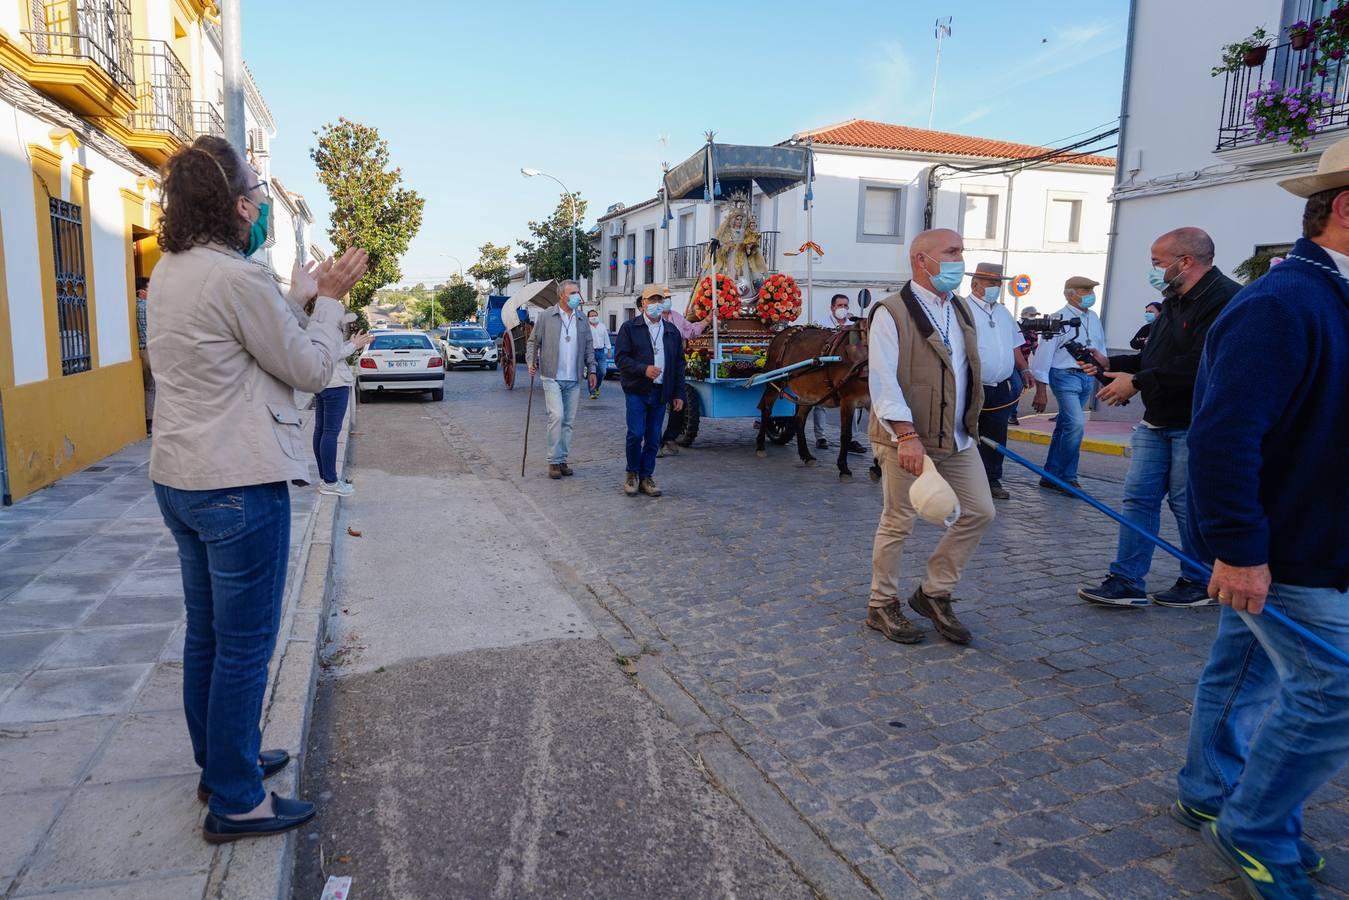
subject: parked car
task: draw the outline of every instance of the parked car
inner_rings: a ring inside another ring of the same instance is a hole
[[[610,331],[610,346],[608,362],[608,367],[605,376],[605,380],[617,380],[620,376],[615,359],[618,335],[616,331]]]
[[[427,335],[413,332],[387,332],[375,335],[374,339],[361,354],[357,371],[357,400],[364,401],[371,392],[429,392],[434,401],[444,400],[444,359]]]
[[[445,329],[443,342],[445,355],[445,364],[448,369],[455,369],[468,366],[498,370],[499,358],[497,346],[484,327],[474,324],[456,324]]]

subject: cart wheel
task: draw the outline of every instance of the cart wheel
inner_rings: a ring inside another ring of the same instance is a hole
[[[768,430],[766,436],[773,444],[781,446],[790,442],[796,436],[796,423],[794,417],[772,417],[769,421]]]
[[[508,390],[513,390],[515,379],[516,361],[511,333],[507,331],[502,334],[500,347],[498,351],[500,360],[504,363],[502,367],[503,382]]]
[[[688,447],[693,444],[699,430],[701,413],[698,396],[691,386],[685,385],[685,404],[682,413],[684,420],[683,428],[675,439],[679,446]]]

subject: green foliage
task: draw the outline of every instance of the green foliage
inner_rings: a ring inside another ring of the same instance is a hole
[[[317,131],[318,145],[310,151],[319,179],[325,187],[333,207],[328,235],[338,255],[354,245],[365,249],[369,255],[369,270],[350,292],[349,305],[359,312],[371,301],[377,289],[401,278],[398,261],[421,226],[424,201],[416,192],[404,187],[400,168],[390,168],[389,148],[376,129],[340,117],[336,125],[329,124]]]
[[[550,218],[542,222],[530,221],[528,226],[532,239],[515,241],[519,249],[515,260],[528,267],[531,280],[568,279],[572,273],[572,232],[576,230],[576,270],[578,277],[583,277],[594,269],[598,252],[580,228],[580,222],[584,221],[587,203],[574,193],[577,221],[573,223],[572,206],[564,193]]]
[[[495,245],[489,241],[479,248],[479,260],[469,268],[468,273],[472,278],[489,283],[492,291],[497,294],[502,294],[508,285],[510,277],[509,245]]]
[[[436,295],[436,301],[445,315],[444,321],[450,322],[467,320],[477,312],[479,306],[478,293],[473,286],[463,281],[456,275],[451,278],[451,283],[442,288]]]
[[[1249,284],[1267,273],[1272,259],[1286,255],[1290,249],[1289,247],[1260,250],[1233,268],[1232,274],[1245,284]]]

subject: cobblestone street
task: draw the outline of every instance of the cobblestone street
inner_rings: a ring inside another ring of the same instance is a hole
[[[520,480],[520,440],[529,380],[506,393],[497,373],[453,373],[446,381],[447,403],[433,407],[455,451],[485,474],[518,484],[550,526],[571,531],[567,554],[598,600],[622,622],[637,645],[654,654],[820,834],[884,895],[1166,897],[1188,894],[1238,896],[1238,885],[1193,835],[1165,816],[1183,750],[1193,685],[1209,646],[1218,610],[1109,610],[1078,601],[1076,587],[1103,577],[1116,545],[1115,524],[1076,500],[1040,491],[1033,476],[1009,462],[1005,481],[1012,494],[964,575],[957,610],[976,637],[967,649],[948,644],[930,631],[922,646],[894,645],[863,626],[879,489],[863,478],[840,484],[830,458],[807,470],[790,447],[769,447],[769,459],[755,459],[750,420],[705,420],[696,445],[656,466],[663,499],[622,496],[622,394],[610,381],[599,401],[582,400],[571,457],[577,476],[555,483],[545,477],[543,395],[535,394],[529,465]],[[1349,782],[1343,774],[1306,811],[1306,834],[1330,859],[1321,883],[1330,895],[1349,890]],[[1084,488],[1116,507],[1127,459],[1084,459]],[[939,532],[920,523],[906,550],[905,584],[914,584]],[[1159,554],[1148,587],[1167,587],[1178,575],[1175,562]],[[1039,460],[1044,449],[1017,443],[1016,448]],[[1164,515],[1164,536],[1176,541],[1173,523]],[[407,416],[428,414],[410,403]]]

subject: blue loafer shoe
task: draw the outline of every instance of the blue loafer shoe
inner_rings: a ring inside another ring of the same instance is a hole
[[[272,797],[275,814],[271,817],[247,820],[238,820],[208,812],[203,825],[203,837],[209,844],[220,844],[247,838],[269,836],[282,833],[302,826],[313,819],[317,812],[313,803],[296,799],[282,798],[273,793]]]
[[[264,780],[281,771],[287,766],[291,758],[287,750],[275,749],[277,750],[264,750],[259,753],[259,764],[262,770],[262,776]],[[200,802],[204,803],[208,802],[212,792],[210,788],[199,781],[197,795]]]

